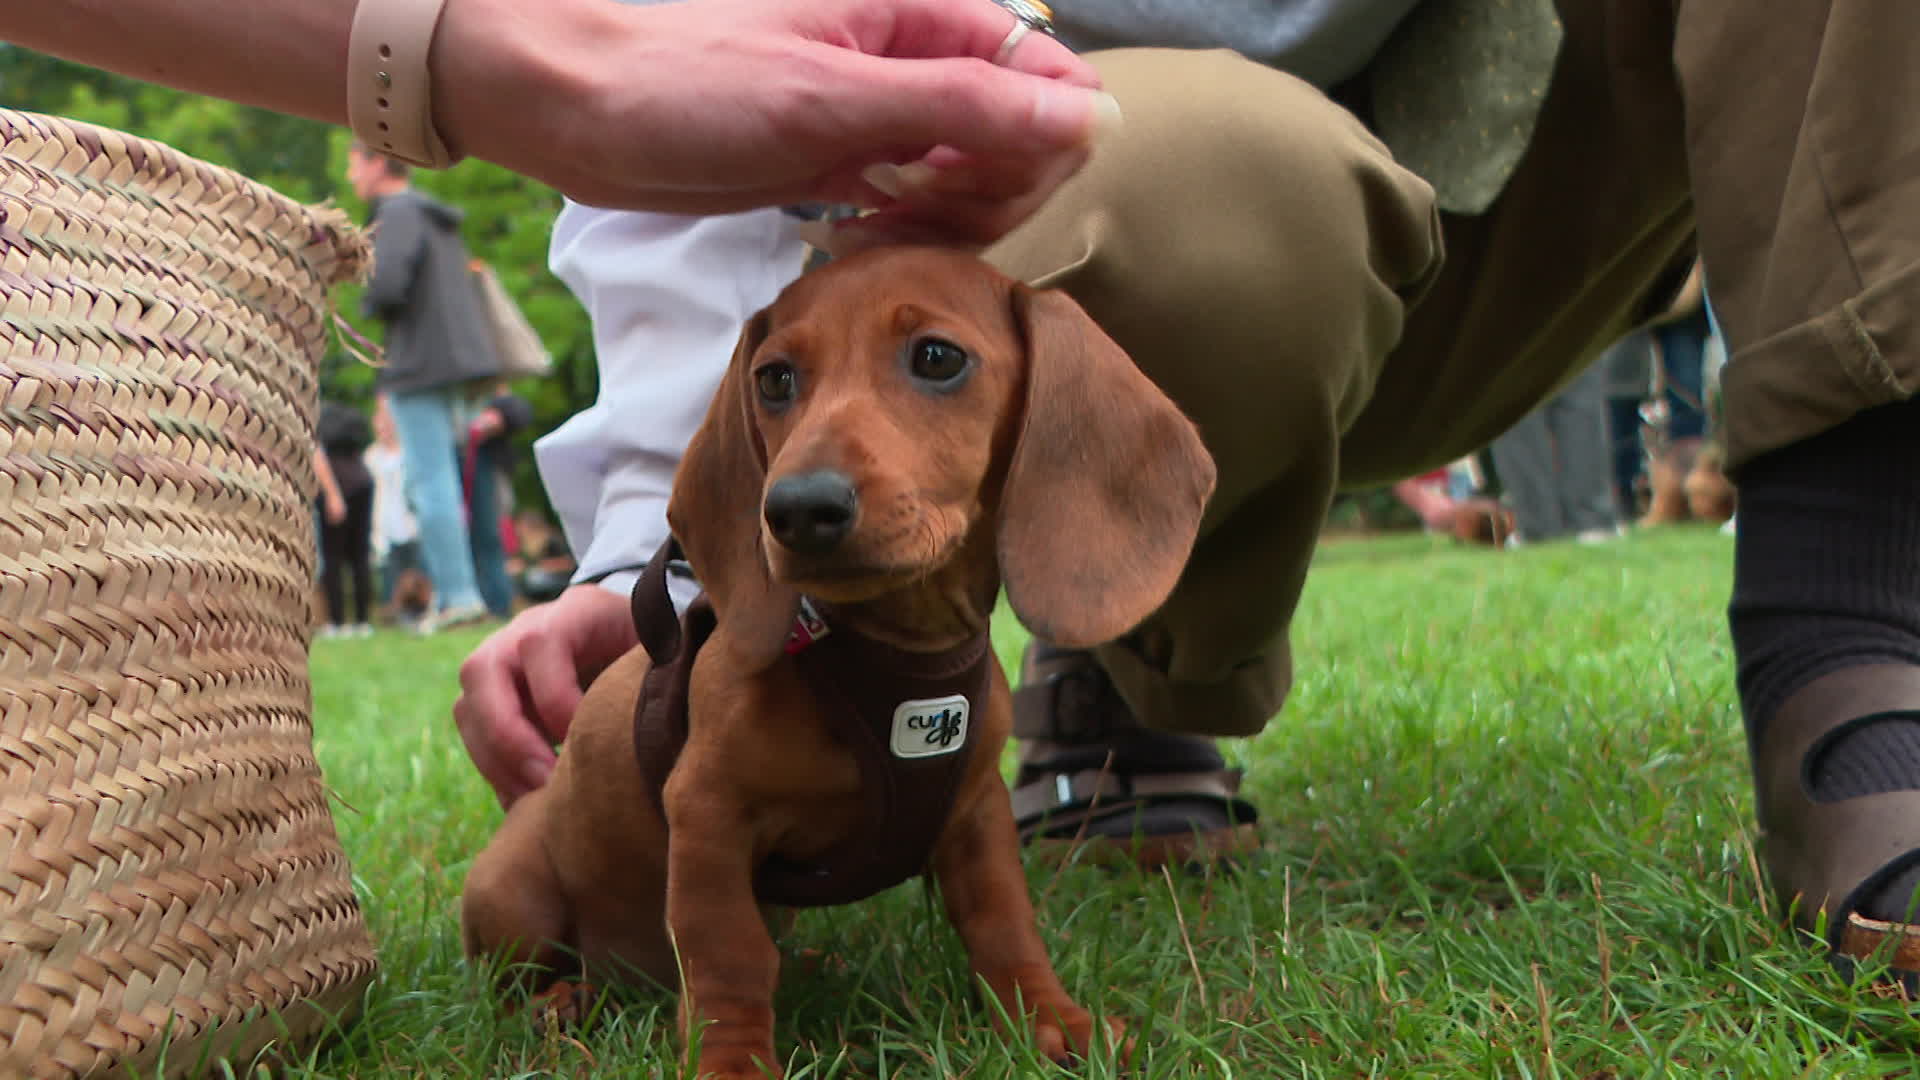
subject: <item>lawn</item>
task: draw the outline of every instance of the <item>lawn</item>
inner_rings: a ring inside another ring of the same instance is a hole
[[[1853,1076],[1909,1073],[1920,1027],[1897,999],[1843,984],[1759,903],[1749,789],[1724,619],[1732,541],[1709,530],[1681,528],[1597,549],[1556,545],[1500,554],[1418,537],[1339,542],[1324,549],[1294,624],[1298,684],[1285,711],[1260,737],[1230,746],[1264,815],[1265,851],[1232,876],[1155,876],[1035,862],[1028,866],[1044,931],[1067,987],[1093,1008],[1128,1018],[1141,1037],[1130,1077]],[[503,1014],[459,954],[456,900],[463,874],[500,814],[463,754],[449,717],[458,663],[478,632],[423,639],[389,634],[315,644],[316,742],[383,965],[360,1023],[289,1075],[386,1077],[683,1076],[667,1000],[637,992],[578,1031],[550,1031],[524,1015]],[[959,945],[921,888],[910,884],[856,906],[802,914],[789,939],[777,1037],[791,1077],[991,1078],[1048,1074],[1026,1048],[995,1036],[970,987]],[[997,637],[1004,657],[1016,656],[1022,634],[1009,619]],[[1111,1060],[1094,1059],[1076,1071],[1092,1078],[1119,1074]]]

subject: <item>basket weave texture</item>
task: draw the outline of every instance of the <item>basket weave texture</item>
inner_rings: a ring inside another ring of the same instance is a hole
[[[62,119],[0,110],[0,1076],[175,1075],[214,1055],[245,1059],[269,1041],[297,1045],[355,1010],[375,961],[313,753],[307,659],[315,559],[310,505],[318,362],[328,333],[328,287],[365,272],[369,248],[338,210],[301,206],[247,179],[147,140]]]

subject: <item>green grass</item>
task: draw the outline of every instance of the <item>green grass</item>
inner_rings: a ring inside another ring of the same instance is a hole
[[[1499,555],[1417,537],[1337,543],[1324,550],[1295,621],[1297,684],[1288,708],[1260,737],[1231,746],[1265,815],[1266,850],[1235,876],[1174,878],[1030,864],[1043,929],[1066,985],[1091,1007],[1128,1018],[1140,1036],[1132,1077],[1721,1076],[1904,1075],[1920,1028],[1897,999],[1840,983],[1815,952],[1761,908],[1752,848],[1751,801],[1724,621],[1732,541],[1706,530],[1678,529],[1598,549],[1554,545]],[[524,1015],[503,1013],[459,954],[456,897],[466,868],[500,814],[465,758],[449,717],[458,663],[478,633],[424,640],[391,634],[315,647],[316,742],[383,965],[360,1022],[290,1076],[682,1076],[668,1001],[637,992],[577,1032],[551,1032]],[[906,886],[857,906],[802,914],[786,948],[821,958],[788,965],[779,1002],[778,1046],[793,1077],[1011,1077],[1049,1074],[1027,1049],[993,1035],[952,934],[919,887]],[[999,636],[1004,656],[1015,656],[1022,635],[1009,620]],[[1112,1061],[1095,1059],[1079,1075],[1117,1076]]]

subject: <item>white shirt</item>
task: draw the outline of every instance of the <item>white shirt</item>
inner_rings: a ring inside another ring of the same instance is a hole
[[[807,249],[795,232],[796,220],[776,209],[707,218],[595,209],[568,202],[555,222],[550,251],[550,268],[572,291],[591,319],[601,387],[595,404],[534,444],[537,467],[571,549],[579,555],[575,581],[644,563],[667,537],[665,510],[675,468],[704,415],[745,323],[801,272]],[[638,574],[630,570],[607,576],[602,585],[625,594]]]
[[[404,457],[399,447],[387,448],[375,442],[364,452],[363,459],[374,480],[374,499],[372,513],[372,549],[383,560],[393,546],[414,541],[418,535],[418,526],[406,497]]]

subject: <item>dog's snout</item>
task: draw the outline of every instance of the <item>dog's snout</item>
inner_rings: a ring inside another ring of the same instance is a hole
[[[803,554],[823,554],[838,545],[851,530],[857,509],[857,494],[850,478],[835,470],[820,470],[781,478],[769,487],[764,502],[764,517],[775,539],[787,548]]]

